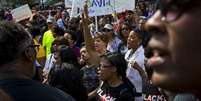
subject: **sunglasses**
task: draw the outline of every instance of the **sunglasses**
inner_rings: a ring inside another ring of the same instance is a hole
[[[101,30],[104,32],[111,32],[113,30],[106,29]]]
[[[180,18],[183,13],[193,8],[198,7],[200,7],[197,5],[201,3],[198,3],[200,1],[198,0],[157,0],[156,10],[158,10],[158,8],[161,12],[162,18],[166,18],[164,19],[169,22],[175,21],[179,18]],[[199,1],[197,2],[195,1]]]
[[[121,31],[128,31],[130,29],[126,28],[122,28]]]

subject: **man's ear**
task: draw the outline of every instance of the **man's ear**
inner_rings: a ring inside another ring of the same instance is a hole
[[[35,60],[34,56],[33,51],[31,48],[27,48],[24,52],[25,58],[27,61],[34,61]]]

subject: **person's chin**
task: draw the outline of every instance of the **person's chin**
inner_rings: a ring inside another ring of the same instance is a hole
[[[160,74],[156,72],[153,72],[151,80],[152,80],[153,85],[154,85],[165,90],[176,93],[181,93],[185,91],[185,90],[182,84],[179,83],[179,80],[175,80],[178,78],[172,78],[170,75],[166,74]]]
[[[94,47],[97,52],[98,50],[100,49],[96,46]]]

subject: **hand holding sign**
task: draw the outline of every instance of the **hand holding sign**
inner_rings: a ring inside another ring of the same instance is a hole
[[[24,5],[18,8],[14,9],[11,11],[12,15],[16,21],[17,22],[18,22],[31,17],[32,15],[32,13],[30,9],[28,4]]]
[[[84,24],[85,27],[86,23],[88,26],[89,22],[88,9],[87,1],[85,1],[84,7],[84,11],[82,15],[82,20]]]

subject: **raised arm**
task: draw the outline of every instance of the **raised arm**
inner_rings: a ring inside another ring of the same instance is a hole
[[[99,58],[98,54],[95,49],[94,46],[94,41],[90,33],[89,26],[88,28],[89,24],[89,22],[88,18],[89,20],[88,11],[88,7],[86,2],[85,1],[84,8],[84,13],[82,15],[82,22],[84,37],[86,48],[91,58],[91,62],[95,64],[99,64]]]
[[[89,20],[88,11],[88,7],[86,3],[84,5],[84,11],[82,16],[83,26],[84,38],[86,47],[88,51],[95,51],[94,45],[94,41],[90,33],[89,25],[89,21],[88,18]]]

